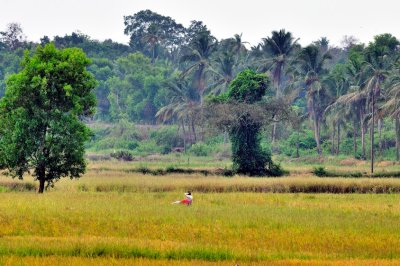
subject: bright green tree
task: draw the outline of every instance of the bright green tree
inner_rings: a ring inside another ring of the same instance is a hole
[[[22,179],[25,173],[32,173],[35,179],[39,181],[39,193],[43,193],[46,184],[51,187],[54,182],[63,177],[78,178],[85,172],[84,143],[89,139],[90,131],[80,119],[93,114],[96,103],[95,96],[93,92],[96,82],[93,76],[85,70],[90,61],[82,51],[76,48],[57,50],[52,43],[43,47],[39,46],[32,57],[26,52],[22,65],[23,69],[17,74],[12,75],[7,81],[5,97],[0,100],[0,122],[2,126],[0,130],[0,167],[7,170],[9,175]]]

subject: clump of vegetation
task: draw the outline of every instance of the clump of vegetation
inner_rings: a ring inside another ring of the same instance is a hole
[[[31,191],[35,191],[37,190],[37,186],[33,183],[27,182],[1,182],[0,185],[0,192],[20,192]]]
[[[178,147],[183,147],[183,141],[181,137],[179,135],[175,126],[166,126],[150,133],[150,138],[155,141],[155,143],[159,146],[161,146],[161,152],[162,154],[166,154],[171,152],[173,148]]]
[[[318,166],[320,167],[315,167],[313,171],[311,172],[315,175],[319,177],[341,177],[354,178],[358,178],[363,177],[363,173],[359,172],[352,172],[340,173],[326,170],[326,168],[322,166]]]
[[[200,142],[194,144],[190,147],[189,152],[196,156],[208,156],[211,152],[211,147],[208,145],[204,143]]]
[[[325,177],[329,176],[329,174],[326,170],[325,167],[321,166],[317,166],[319,167],[315,167],[312,172],[315,175],[319,177]]]
[[[263,97],[266,93],[269,82],[268,77],[263,74],[259,74],[249,69],[242,72],[232,81],[226,94],[210,99],[211,109],[215,111],[215,107],[230,105],[224,111],[220,110],[220,118],[214,121],[215,126],[229,129],[229,134],[232,145],[232,158],[234,171],[238,173],[253,176],[279,176],[284,174],[281,168],[272,161],[271,155],[266,149],[261,146],[261,130],[265,122],[264,117],[261,115],[265,112],[257,108]],[[270,106],[274,108],[272,103]]]
[[[127,161],[133,161],[134,157],[133,156],[130,152],[126,151],[122,151],[124,150],[120,151],[117,151],[110,154],[111,157],[114,158],[118,160]]]

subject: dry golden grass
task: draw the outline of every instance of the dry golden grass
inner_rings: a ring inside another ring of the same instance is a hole
[[[231,178],[197,175],[177,175],[153,176],[126,172],[132,165],[128,163],[104,163],[103,169],[98,161],[90,165],[88,173],[79,180],[63,180],[57,183],[55,188],[40,196],[32,192],[5,192],[0,194],[0,265],[234,265],[238,263],[242,265],[400,265],[400,196],[394,188],[400,188],[400,179],[370,179],[316,178],[307,173],[309,169],[283,178],[251,178],[238,176]],[[363,189],[370,194],[357,194],[251,193],[256,192],[293,192],[321,188],[345,192],[350,188]],[[190,207],[171,205],[172,201],[179,199],[187,188],[196,191],[194,204]],[[0,177],[0,183],[20,182],[6,177]],[[377,192],[384,192],[387,194],[373,194]],[[34,182],[28,178],[27,182]]]
[[[247,266],[263,265],[274,266],[394,266],[399,265],[399,261],[387,260],[335,260],[331,261],[313,260],[287,260],[271,261],[238,263],[234,261],[216,262],[211,262],[194,260],[190,261],[184,260],[180,261],[162,260],[155,260],[139,258],[135,259],[98,258],[66,257],[57,256],[41,257],[19,257],[14,256],[0,258],[0,264],[7,266],[11,265],[30,266],[49,266],[60,265],[58,266],[75,265],[102,266],[111,266],[115,265],[122,266],[129,266],[133,265],[142,266],[146,266],[150,265],[157,266],[168,266],[172,265],[181,266],[190,266],[194,265],[203,266],[236,266],[234,265]]]

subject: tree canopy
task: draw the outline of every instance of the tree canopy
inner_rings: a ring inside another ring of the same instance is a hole
[[[49,186],[62,177],[78,178],[85,171],[84,144],[89,138],[90,132],[81,120],[84,116],[90,116],[94,114],[96,101],[93,91],[96,85],[96,81],[86,69],[90,61],[80,49],[72,48],[61,50],[56,49],[52,43],[43,47],[39,46],[32,57],[26,51],[22,64],[22,70],[18,73],[10,76],[7,81],[5,95],[0,102],[0,121],[2,125],[0,132],[0,166],[4,169],[13,177],[23,178],[24,173],[31,172],[39,182],[39,193],[44,192],[45,182]]]

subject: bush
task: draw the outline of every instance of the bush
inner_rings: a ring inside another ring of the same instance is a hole
[[[317,167],[315,167],[312,172],[315,175],[319,177],[325,177],[329,176],[328,172],[326,171],[325,167],[321,166]]]
[[[199,142],[199,143],[194,144],[190,147],[189,151],[196,156],[208,156],[210,154],[211,150],[210,146],[207,145],[203,143]]]
[[[145,155],[151,154],[162,153],[164,147],[159,145],[153,140],[148,140],[146,141],[141,141],[135,151],[139,154],[147,154]]]
[[[171,152],[172,148],[177,147],[182,147],[183,145],[183,141],[181,137],[179,135],[176,127],[168,126],[170,127],[163,127],[156,131],[154,131],[150,134],[150,138],[155,141],[156,145],[162,146],[162,153],[165,154]]]
[[[94,134],[92,138],[90,143],[88,143],[87,148],[92,149],[97,151],[115,149],[132,150],[136,149],[139,145],[138,141],[139,139],[139,135],[134,125],[126,120],[122,120],[117,123],[111,126],[107,125],[92,125],[92,130]]]
[[[312,173],[319,177],[335,177],[354,178],[358,178],[363,177],[363,174],[360,172],[341,173],[328,171],[323,167],[321,166],[319,167],[315,167]]]
[[[111,157],[117,159],[117,160],[128,161],[133,161],[133,157],[131,153],[127,151],[116,151],[118,152],[114,152],[110,154]]]

